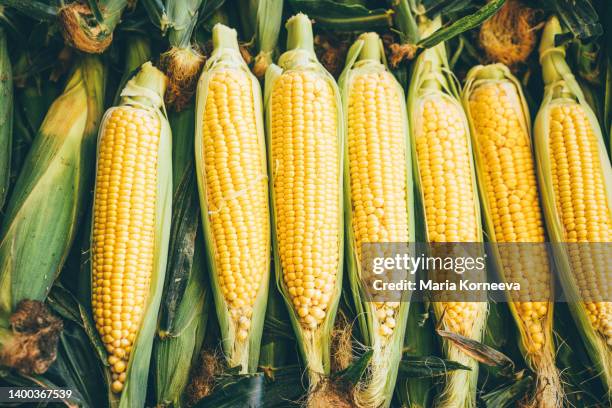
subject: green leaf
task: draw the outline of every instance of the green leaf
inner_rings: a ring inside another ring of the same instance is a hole
[[[436,356],[427,356],[423,357],[415,356],[405,356],[400,363],[400,372],[405,376],[411,378],[430,378],[445,375],[452,371],[459,370],[472,370],[468,367],[455,361],[443,359]]]
[[[96,354],[95,349],[83,327],[75,322],[65,322],[64,329],[60,337],[57,359],[44,376],[53,380],[65,387],[77,392],[83,401],[83,406],[107,405],[107,393],[106,386],[101,384],[101,379],[104,375],[101,361]]]
[[[589,0],[548,0],[544,3],[553,10],[563,23],[570,31],[574,37],[582,41],[591,41],[603,34],[603,29],[600,23],[597,13]]]
[[[341,31],[358,31],[389,27],[391,26],[391,11],[383,8],[368,9],[360,2],[344,2],[333,0],[288,0],[289,4],[295,12],[302,12],[306,14],[311,18],[315,20],[316,25]]]
[[[172,225],[170,240],[170,246],[164,291],[164,296],[162,300],[159,329],[163,331],[172,332],[174,327],[173,323],[179,306],[182,301],[192,270],[195,241],[199,223],[199,208],[197,198],[197,191],[195,187],[195,175],[193,169],[193,163],[190,163],[177,189],[173,200]]]
[[[193,408],[206,408],[210,407],[221,408],[240,408],[263,407],[265,383],[265,376],[261,373],[256,374],[239,376],[232,376],[222,380],[213,394],[199,401]]]
[[[508,384],[486,394],[481,397],[484,402],[484,406],[487,408],[499,408],[514,407],[519,400],[523,399],[532,387],[533,385],[533,379],[529,376],[525,376]]]
[[[42,21],[51,21],[55,20],[59,11],[59,7],[34,0],[30,1],[16,0],[0,0],[0,6],[7,6],[15,9],[27,16]]]
[[[99,24],[103,23],[104,19],[104,18],[98,6],[98,4],[97,0],[87,0],[87,2],[91,11],[94,16],[94,17]]]
[[[333,374],[332,378],[339,378],[349,383],[354,385],[358,383],[367,369],[370,361],[374,353],[374,350],[368,350],[360,356],[357,360],[353,362],[350,366],[343,370]]]
[[[140,2],[143,6],[149,16],[149,18],[154,25],[164,31],[167,25],[167,21],[166,10],[164,3],[160,0],[140,0]]]
[[[504,4],[506,0],[493,0],[484,5],[476,12],[470,15],[461,18],[437,30],[431,35],[419,41],[417,45],[424,48],[430,48],[442,42],[447,41],[466,31],[473,29],[495,14]]]
[[[454,344],[456,346],[469,356],[483,364],[500,367],[514,367],[514,364],[512,360],[504,354],[482,343],[450,331],[438,329],[436,331],[438,335]]]

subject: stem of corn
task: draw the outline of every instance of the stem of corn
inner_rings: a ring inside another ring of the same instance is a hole
[[[286,23],[287,35],[287,50],[304,50],[313,55],[314,55],[313,34],[311,23],[306,15],[302,14],[297,14],[289,19]]]

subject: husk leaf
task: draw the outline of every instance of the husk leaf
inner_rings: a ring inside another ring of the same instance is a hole
[[[44,300],[60,271],[75,237],[77,227],[86,203],[92,174],[92,163],[95,150],[95,136],[102,113],[104,94],[104,67],[97,58],[84,56],[76,66],[69,79],[63,94],[52,104],[31,147],[7,206],[2,228],[0,247],[0,320],[6,319],[18,302],[24,299]]]

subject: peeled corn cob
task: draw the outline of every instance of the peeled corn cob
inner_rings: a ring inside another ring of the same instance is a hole
[[[306,15],[298,14],[285,23],[288,30],[287,50],[280,58],[277,65],[271,65],[266,74],[266,89],[265,93],[270,183],[272,204],[276,277],[279,288],[286,301],[302,355],[309,371],[312,387],[319,381],[321,374],[329,373],[330,339],[340,294],[343,258],[343,236],[342,169],[343,131],[340,95],[333,78],[318,62],[314,53],[311,23]]]
[[[425,217],[427,241],[433,243],[456,242],[475,243],[483,241],[468,123],[458,99],[458,91],[449,70],[444,44],[440,43],[434,47],[426,50],[417,58],[410,85],[408,101],[408,112],[417,183]],[[485,326],[488,307],[486,302],[457,301],[433,302],[434,312],[444,329],[475,340],[480,340]],[[447,357],[470,367],[471,371],[456,371],[448,374],[444,389],[438,399],[438,407],[475,407],[478,363],[446,340],[444,346]],[[434,20],[430,28],[437,26]],[[483,275],[479,281],[486,280]]]
[[[612,170],[603,141],[602,133],[594,113],[588,105],[581,90],[564,59],[565,51],[563,46],[556,47],[554,42],[556,34],[561,34],[561,26],[554,15],[546,24],[540,45],[540,57],[545,85],[544,98],[535,122],[535,141],[539,180],[541,188],[547,228],[553,244],[556,265],[559,270],[563,289],[588,351],[608,390],[608,397],[612,396],[612,302],[610,284],[610,256],[609,243],[612,238]]]
[[[410,299],[398,299],[394,301],[372,301],[365,292],[361,267],[363,260],[363,244],[379,242],[383,246],[393,243],[405,243],[414,241],[414,222],[412,188],[412,173],[404,92],[399,84],[381,61],[384,54],[379,36],[375,32],[361,35],[349,51],[346,67],[340,79],[347,134],[347,145],[345,149],[345,176],[347,183],[345,190],[345,212],[349,245],[348,259],[349,275],[365,341],[374,351],[370,364],[368,376],[357,392],[356,398],[360,406],[388,407],[391,402],[401,355]]]
[[[518,327],[521,348],[528,363],[537,375],[537,388],[534,394],[534,406],[556,408],[562,402],[562,390],[555,360],[552,326],[553,305],[552,300],[553,278],[548,260],[543,218],[539,201],[536,179],[536,169],[531,148],[529,112],[519,82],[503,64],[473,67],[468,73],[462,98],[470,125],[485,225],[498,271],[504,281],[521,283],[520,293],[509,293],[509,306]]]
[[[83,57],[77,64],[68,81],[63,94],[56,99],[49,109],[25,161],[7,206],[3,222],[0,245],[0,317],[8,317],[16,305],[23,299],[44,300],[61,269],[74,239],[87,198],[92,172],[90,164],[95,153],[95,134],[103,111],[104,89],[104,67],[96,57]]]
[[[256,78],[250,72],[239,51],[236,31],[218,23],[213,29],[214,50],[199,81],[197,94],[195,151],[202,215],[218,319],[221,327],[224,351],[231,367],[240,366],[242,372],[256,372],[267,299],[270,262],[270,230],[265,141],[260,88]]]
[[[172,194],[171,141],[170,131],[163,109],[163,96],[166,84],[166,77],[149,63],[145,63],[139,72],[124,88],[120,105],[107,110],[100,127],[91,237],[92,245],[92,307],[95,323],[107,351],[112,380],[111,389],[119,400],[119,406],[142,406],[144,402],[151,350],[163,285],[167,258]]]

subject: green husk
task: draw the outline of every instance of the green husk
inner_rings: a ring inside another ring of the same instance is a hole
[[[129,81],[122,92],[120,106],[126,106],[151,112],[159,118],[161,129],[157,160],[157,188],[155,212],[155,228],[153,270],[150,277],[149,295],[143,308],[144,312],[129,358],[126,371],[127,377],[121,394],[110,394],[111,407],[127,408],[144,406],[146,394],[152,348],[164,283],[168,253],[168,246],[170,233],[172,200],[172,146],[171,131],[167,120],[163,102],[163,95],[167,81],[166,77],[148,61],[141,68],[134,78]],[[107,110],[100,127],[99,139],[103,136],[106,123],[113,110],[119,107],[114,107]],[[92,227],[96,223],[92,219]]]
[[[409,306],[409,292],[405,292],[395,317],[398,324],[393,330],[393,334],[386,338],[379,334],[380,323],[375,316],[377,310],[368,293],[365,283],[362,279],[361,261],[358,256],[352,221],[352,209],[348,144],[347,141],[344,151],[344,176],[346,181],[344,186],[346,238],[349,244],[347,250],[347,269],[361,331],[366,345],[372,349],[373,353],[365,380],[358,385],[355,397],[360,406],[388,407],[391,403],[401,357]],[[348,117],[349,101],[352,83],[358,76],[374,72],[386,72],[391,75],[384,63],[384,52],[382,42],[376,33],[365,33],[360,36],[349,51],[346,66],[340,78],[339,83],[343,99],[343,108],[345,127],[348,127]],[[408,242],[414,242],[415,238],[413,187],[409,135],[404,92],[396,80],[397,100],[388,102],[400,105],[403,116],[404,127],[403,131],[405,156],[404,167],[408,229],[407,234]]]
[[[544,346],[542,350],[529,352],[531,340],[526,324],[523,320],[518,309],[518,305],[514,302],[510,292],[507,292],[508,305],[515,321],[519,336],[519,345],[522,353],[527,363],[537,376],[537,388],[534,392],[531,406],[556,408],[563,401],[563,392],[558,371],[555,365],[555,351],[553,339],[553,311],[552,292],[554,292],[554,284],[552,270],[536,272],[549,274],[549,288],[551,292],[551,298],[547,303],[547,313],[541,324],[544,337]],[[508,67],[502,64],[473,67],[468,73],[462,95],[463,104],[470,126],[476,166],[476,170],[484,222],[489,241],[493,243],[498,242],[496,237],[492,214],[488,197],[491,192],[486,191],[484,163],[476,134],[476,128],[472,117],[469,103],[472,92],[481,86],[494,83],[504,83],[512,87],[520,101],[520,107],[522,115],[520,123],[523,128],[527,145],[531,147],[531,122],[528,107],[520,83],[517,78],[512,75]],[[501,255],[493,245],[492,260],[502,281],[507,282]]]
[[[136,34],[128,37],[126,43],[125,58],[125,62],[121,79],[113,101],[114,104],[118,104],[120,100],[120,95],[123,88],[129,79],[133,76],[140,66],[151,59],[151,45],[149,39],[145,36]]]
[[[608,392],[607,398],[612,399],[612,348],[603,334],[594,329],[586,312],[585,303],[581,301],[579,283],[574,279],[568,250],[564,244],[564,228],[557,211],[553,186],[549,150],[549,121],[551,108],[556,105],[571,104],[579,104],[585,113],[598,141],[599,160],[603,174],[608,206],[611,212],[612,194],[612,171],[603,140],[601,129],[594,113],[588,104],[565,59],[565,50],[563,46],[555,46],[555,36],[563,33],[558,18],[553,16],[546,24],[540,45],[540,59],[545,87],[543,100],[535,121],[535,148],[538,166],[538,176],[541,189],[547,229],[553,246],[554,260],[559,272],[560,280],[571,312],[585,344],[588,353]]]
[[[266,177],[264,125],[263,121],[261,92],[259,83],[242,58],[238,46],[236,31],[221,24],[216,24],[213,29],[213,40],[214,50],[207,62],[198,84],[196,102],[196,126],[195,149],[196,171],[200,196],[201,212],[207,251],[207,259],[221,334],[223,349],[230,367],[241,367],[241,373],[252,373],[257,370],[261,340],[268,294],[269,271],[269,252],[265,254],[268,266],[264,272],[256,296],[246,340],[242,341],[238,338],[239,320],[242,316],[233,317],[228,304],[225,299],[219,279],[219,267],[217,263],[217,256],[214,252],[214,237],[211,223],[205,175],[203,122],[205,115],[209,83],[215,74],[227,70],[235,70],[247,75],[251,82],[258,141],[261,149],[260,154],[262,177]],[[264,235],[269,236],[269,231]]]
[[[259,368],[269,377],[274,377],[274,373],[276,369],[286,366],[289,359],[289,353],[293,345],[293,340],[291,330],[288,323],[289,317],[282,297],[278,290],[274,281],[270,280],[269,296],[266,313],[266,320],[262,338],[259,363]]]
[[[90,1],[86,4],[79,2],[72,2],[60,8],[58,16],[64,38],[67,44],[83,52],[97,54],[103,53],[111,43],[113,38],[113,31],[119,23],[123,11],[128,4],[130,0],[99,0],[95,2]]]
[[[383,5],[372,9],[366,7],[366,2],[349,0],[287,0],[291,9],[297,12],[305,13],[316,21],[317,24],[327,29],[335,31],[358,31],[390,28],[392,22],[393,11],[386,8],[383,1]]]
[[[243,12],[249,16],[242,20],[247,20],[254,25],[255,29],[251,34],[253,38],[257,52],[253,67],[253,73],[261,80],[264,76],[268,66],[273,63],[282,21],[283,7],[283,0],[261,0],[257,1],[249,0],[242,0],[243,8],[249,12]]]
[[[286,302],[292,324],[297,338],[301,355],[305,363],[310,381],[310,390],[314,390],[330,370],[330,356],[331,336],[342,287],[343,255],[342,251],[344,238],[342,220],[338,220],[339,224],[339,259],[335,287],[326,314],[325,320],[314,330],[306,329],[301,323],[290,297],[287,287],[284,282],[276,233],[273,233],[274,261],[277,285]],[[317,60],[313,47],[313,39],[311,23],[307,16],[300,13],[290,18],[285,25],[288,31],[287,50],[278,60],[278,65],[272,64],[267,70],[265,80],[265,106],[269,164],[270,183],[272,210],[272,229],[276,232],[276,214],[274,190],[274,159],[271,154],[270,138],[271,134],[271,95],[276,81],[289,71],[307,70],[316,73],[330,83],[336,96],[337,119],[342,117],[340,94],[333,78],[321,65]],[[339,167],[340,176],[338,183],[342,184],[342,158],[344,139],[343,123],[339,120],[337,132],[340,158]],[[341,213],[343,205],[341,191],[337,201]]]
[[[432,320],[426,313],[427,305],[421,302],[411,304],[408,317],[406,334],[404,340],[404,361],[416,358],[425,359],[437,352],[436,342],[434,337]],[[398,399],[402,407],[419,408],[430,407],[433,401],[435,388],[432,380],[429,376],[417,377],[407,375],[405,371],[401,369],[403,363],[401,361],[397,382],[396,391]]]
[[[411,136],[412,154],[414,158],[414,171],[418,194],[421,206],[424,201],[416,150],[416,142],[418,123],[418,113],[425,98],[434,96],[444,98],[449,102],[455,104],[458,110],[463,111],[459,99],[459,87],[449,68],[444,43],[440,43],[432,48],[424,50],[417,59],[413,68],[408,98],[408,113]],[[478,373],[478,362],[474,359],[469,357],[465,352],[447,339],[443,339],[443,347],[446,357],[469,367],[471,371],[459,370],[448,374],[443,389],[438,397],[436,406],[443,407],[451,407],[460,406],[471,408],[476,406],[476,397]],[[488,304],[484,302],[479,302],[470,338],[480,342],[486,325]],[[423,34],[436,31],[441,21],[438,19],[420,26]],[[432,302],[436,318],[440,320],[445,312],[444,302]],[[476,218],[478,223],[477,232],[478,236],[482,241],[482,231],[480,223],[480,210],[478,204],[478,196],[474,198]],[[473,193],[477,195],[476,181],[472,155],[470,161],[472,168]],[[465,128],[469,153],[471,151],[471,142],[469,138],[469,124],[464,116]],[[438,323],[444,328],[444,319]]]
[[[192,43],[192,35],[198,21],[199,11],[203,0],[190,0],[186,1],[166,0],[159,15],[150,15],[156,25],[160,26],[163,35],[167,35],[171,48],[160,56],[160,66],[170,80],[166,96],[166,104],[179,112],[187,106],[195,90],[198,76],[206,59]],[[151,11],[151,6],[146,8]],[[154,1],[156,5],[160,3]]]
[[[11,167],[12,133],[13,109],[13,81],[11,65],[8,53],[7,44],[7,37],[4,30],[0,27],[0,209],[4,206],[5,201],[9,187],[9,182]]]
[[[194,108],[191,104],[186,110],[171,114],[169,119],[173,137],[173,167],[174,205],[169,258],[166,281],[154,349],[157,406],[184,406],[181,396],[188,383],[191,368],[197,359],[204,337],[208,316],[208,310],[210,295],[205,274],[203,254],[204,245],[201,231],[199,227],[199,213],[196,182],[193,161]]]
[[[19,301],[23,299],[44,300],[61,269],[75,236],[77,227],[87,201],[93,168],[92,163],[95,150],[95,137],[103,109],[104,83],[104,68],[96,57],[82,57],[71,75],[64,92],[51,106],[29,152],[7,206],[1,234],[0,249],[0,321],[5,321]]]

